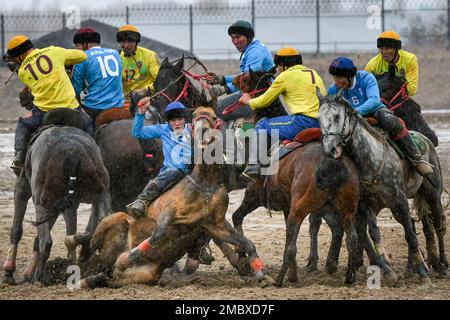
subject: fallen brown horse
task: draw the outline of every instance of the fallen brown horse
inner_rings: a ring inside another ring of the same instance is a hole
[[[91,248],[107,252],[104,256],[113,261],[112,256],[116,256],[118,252],[123,251],[116,262],[112,279],[106,282],[110,285],[116,287],[135,283],[156,284],[165,269],[170,267],[187,253],[192,254],[198,243],[198,239],[205,236],[214,238],[219,243],[224,242],[239,246],[249,255],[250,263],[256,277],[263,285],[272,284],[274,280],[264,274],[262,261],[257,255],[255,247],[252,242],[239,233],[226,221],[225,216],[229,201],[226,189],[222,182],[221,164],[205,164],[203,151],[218,141],[212,134],[217,118],[212,108],[204,107],[198,107],[193,114],[194,149],[199,151],[202,155],[200,163],[196,164],[192,173],[186,177],[174,187],[165,193],[149,206],[144,217],[135,220],[122,212],[115,213],[102,220],[91,239]],[[82,280],[81,287],[93,287],[105,284],[105,275],[99,274]],[[133,247],[132,252],[140,251],[140,257],[131,264],[130,251]],[[126,232],[127,236],[122,236]]]

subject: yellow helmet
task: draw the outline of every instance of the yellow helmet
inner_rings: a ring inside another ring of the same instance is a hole
[[[377,40],[377,47],[380,48],[388,48],[401,49],[401,40],[399,35],[394,31],[388,30],[390,31],[385,31],[381,33]]]
[[[302,64],[302,57],[300,53],[294,48],[290,47],[284,47],[276,52],[274,59],[274,63],[277,65],[283,64],[286,67],[288,67],[299,64]]]
[[[135,26],[131,25],[125,25],[121,27],[120,27],[116,35],[117,41],[118,42],[129,41],[133,41],[139,43],[141,39],[141,35],[139,31]]]
[[[26,52],[30,49],[34,47],[33,46],[29,38],[23,35],[17,35],[10,39],[7,46],[7,51],[6,55],[13,58],[17,57]]]

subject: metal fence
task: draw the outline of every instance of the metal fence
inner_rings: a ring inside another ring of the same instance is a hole
[[[132,6],[114,10],[91,11],[73,6],[72,11],[62,12],[40,12],[4,13],[0,15],[1,47],[4,53],[6,40],[18,33],[23,33],[33,39],[64,27],[77,27],[77,22],[90,18],[118,27],[126,23],[135,24],[144,36],[187,50],[205,59],[222,59],[237,58],[238,54],[227,34],[227,28],[234,20],[241,19],[251,21],[255,28],[257,38],[262,40],[272,51],[287,45],[294,46],[307,53],[370,51],[375,50],[376,39],[381,30],[394,29],[401,35],[405,45],[423,45],[425,41],[450,46],[450,0],[283,0],[248,0],[237,3],[226,0],[198,0],[192,5],[169,3],[153,4]]]

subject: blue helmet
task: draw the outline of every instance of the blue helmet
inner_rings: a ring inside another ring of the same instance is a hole
[[[168,121],[175,118],[186,118],[187,114],[186,113],[186,107],[181,103],[177,101],[168,104],[164,112],[167,121]]]
[[[334,59],[330,65],[329,68],[329,73],[332,75],[350,78],[355,76],[357,72],[357,69],[352,60],[346,57],[339,57],[335,59]]]

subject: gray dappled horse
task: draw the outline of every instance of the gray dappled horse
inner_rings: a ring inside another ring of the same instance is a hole
[[[34,254],[32,261],[25,273],[25,281],[43,281],[43,271],[50,254],[52,240],[50,232],[59,214],[63,211],[67,234],[75,234],[77,225],[77,209],[80,203],[92,203],[91,217],[85,231],[93,232],[99,221],[110,212],[109,176],[103,164],[100,151],[93,138],[81,129],[69,126],[51,126],[44,130],[40,129],[39,134],[28,148],[24,169],[18,178],[16,184],[14,198],[14,217],[10,239],[11,243],[7,259],[4,266],[6,281],[13,282],[18,244],[22,236],[23,230],[22,224],[28,201],[32,196],[36,212],[36,222],[38,234],[35,239],[33,248]],[[76,257],[76,251],[68,251],[68,257],[73,261]],[[84,253],[90,249],[86,247]],[[69,110],[70,114],[76,112]]]
[[[388,208],[392,211],[394,218],[401,223],[405,231],[405,237],[408,244],[408,253],[413,259],[423,283],[429,283],[427,268],[418,246],[417,238],[414,232],[409,214],[408,198],[419,197],[419,201],[431,211],[431,220],[439,241],[439,254],[434,250],[429,252],[432,265],[440,271],[447,269],[448,263],[446,258],[444,245],[445,223],[441,202],[441,195],[443,188],[442,178],[439,161],[432,142],[420,133],[412,133],[420,136],[426,143],[426,153],[424,157],[434,166],[434,173],[425,179],[417,173],[412,165],[407,160],[403,160],[380,133],[369,125],[342,97],[342,91],[336,95],[322,98],[319,113],[325,154],[336,159],[345,154],[352,158],[358,170],[361,183],[361,198],[359,207],[358,234],[365,243],[369,244],[366,233],[366,224],[364,220],[368,219],[370,223],[376,223],[375,217],[381,209]],[[390,280],[394,280],[395,276],[392,270],[385,262],[379,231],[375,224],[370,231],[375,244],[378,262]],[[362,265],[362,250],[359,257]],[[424,232],[433,232],[424,228]],[[427,236],[427,240],[435,240]]]
[[[377,81],[382,99],[386,106],[393,111],[395,115],[403,120],[409,130],[413,130],[421,133],[433,142],[434,146],[438,147],[438,139],[435,133],[425,121],[422,115],[420,106],[410,97],[406,96],[406,85],[405,80],[401,77],[394,76],[389,73],[385,73],[376,76]]]

